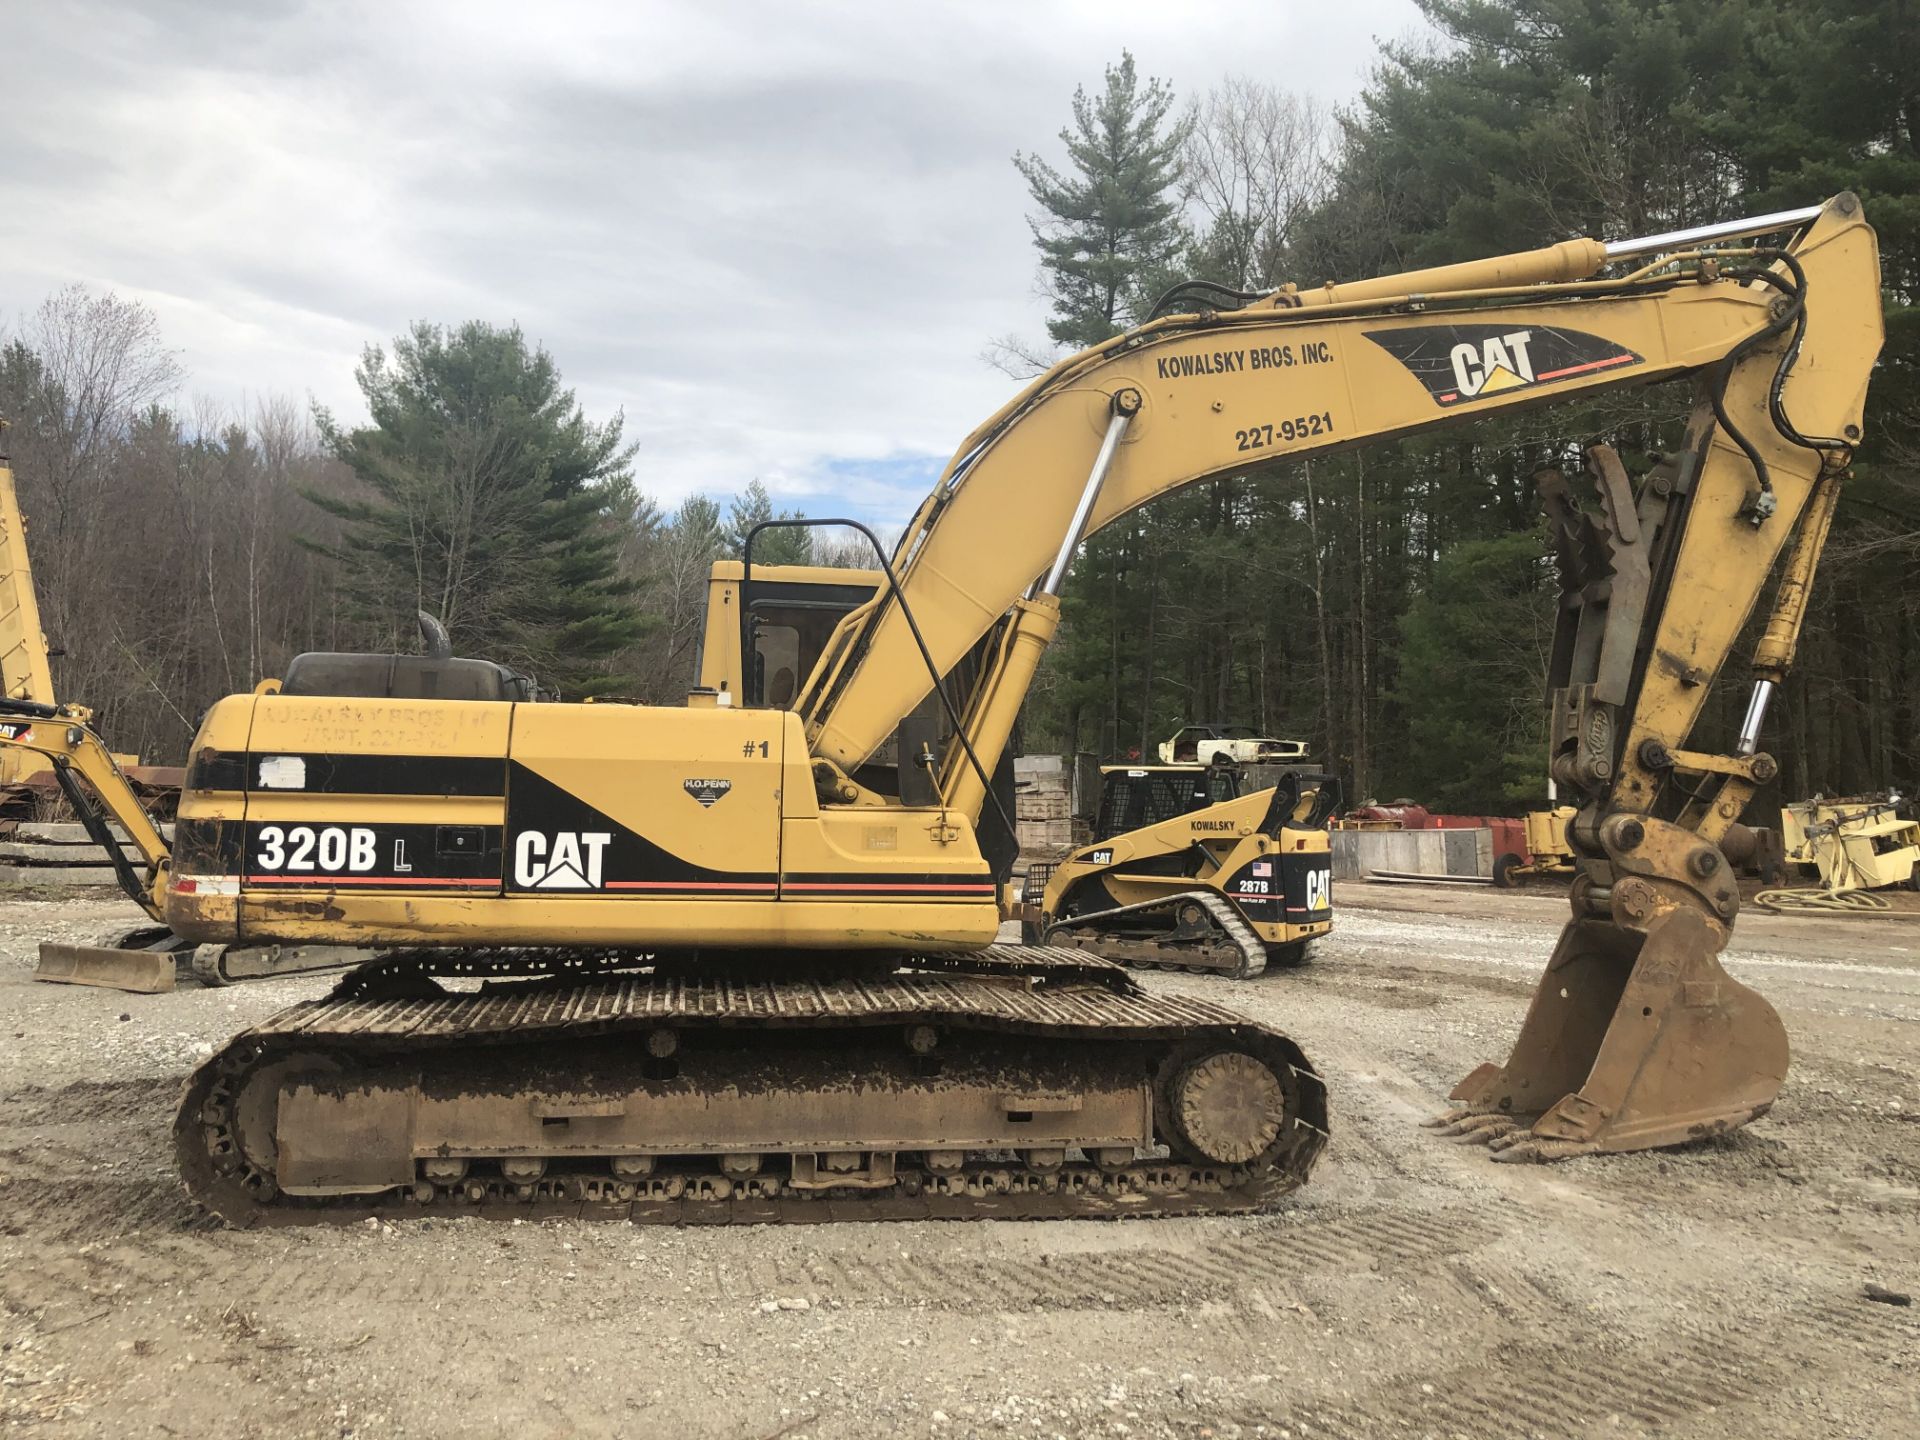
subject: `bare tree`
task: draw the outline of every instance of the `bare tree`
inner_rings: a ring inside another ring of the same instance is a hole
[[[1554,143],[1515,178],[1518,189],[1532,202],[1548,231],[1571,235],[1642,234],[1710,222],[1738,211],[1743,179],[1737,160],[1724,146],[1713,142],[1692,116],[1666,111],[1649,113],[1617,89],[1602,89],[1578,97],[1551,133]]]
[[[1198,105],[1184,151],[1184,192],[1215,279],[1249,289],[1279,283],[1282,260],[1298,222],[1325,199],[1331,182],[1335,134],[1330,114],[1319,101],[1246,77],[1230,77],[1214,87]]]
[[[979,357],[983,362],[1013,379],[1023,381],[1032,379],[1046,372],[1059,360],[1064,352],[1058,347],[1047,347],[1012,333],[989,340]]]
[[[123,438],[134,415],[177,390],[185,371],[163,342],[157,318],[144,305],[112,294],[95,295],[76,283],[48,298],[25,322],[21,338],[38,359],[35,387],[15,402],[31,408],[30,426],[40,443],[34,465],[43,491],[51,497],[62,530],[73,522],[107,479],[104,461],[113,443]]]
[[[660,617],[660,623],[619,664],[638,679],[641,699],[665,701],[679,699],[692,684],[704,628],[706,595],[710,566],[728,550],[720,507],[706,496],[694,495],[682,503],[669,524],[649,505],[655,522],[650,532],[630,547],[632,574],[640,583],[639,601],[646,612]]]
[[[865,537],[851,531],[822,530],[813,530],[811,544],[811,564],[833,568],[872,570],[880,563],[872,546]],[[879,535],[883,547],[890,547],[897,538],[887,531]]]

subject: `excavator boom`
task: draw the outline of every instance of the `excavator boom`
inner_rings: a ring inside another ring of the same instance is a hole
[[[19,505],[13,474],[5,458],[5,422],[0,420],[0,688],[8,699],[50,704],[54,697],[47,644],[43,633],[26,541],[26,526]],[[0,764],[0,779],[7,779],[7,764]]]
[[[1823,208],[1710,229],[1738,234],[1812,220],[1788,249],[1804,285],[1774,260],[1680,247],[1628,276],[1600,281],[1578,278],[1649,243],[1570,242],[1544,251],[1292,295],[1285,292],[1241,312],[1169,315],[1060,363],[965,441],[903,535],[895,556],[902,598],[852,616],[802,698],[812,753],[846,771],[863,761],[930,688],[914,621],[941,675],[1037,588],[1041,604],[1058,589],[1061,559],[1075,543],[1152,500],[1208,478],[1247,474],[1384,439],[1467,424],[1485,416],[1687,375],[1711,379],[1778,484],[1776,523],[1712,529],[1713,573],[1694,575],[1685,611],[1707,610],[1708,628],[1685,645],[1718,670],[1823,462],[1772,424],[1767,396],[1788,333],[1729,367],[1735,348],[1771,330],[1773,309],[1790,301],[1776,285],[1747,277],[1763,272],[1804,290],[1797,358],[1785,385],[1785,405],[1802,432],[1831,437],[1859,428],[1868,377],[1881,340],[1876,245],[1856,200],[1844,195]],[[1744,509],[1758,482],[1736,438],[1715,426],[1713,450],[1729,469],[1735,510]],[[1687,686],[1687,703],[1659,705],[1659,723],[1670,736],[1689,731],[1707,686]],[[1731,367],[1752,376],[1752,391],[1736,388]],[[1111,433],[1119,437],[1104,468],[1100,448]],[[962,790],[959,765],[949,763],[950,790]],[[1089,460],[1101,479],[1085,486]]]

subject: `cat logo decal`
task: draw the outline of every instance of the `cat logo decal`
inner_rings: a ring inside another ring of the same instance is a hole
[[[1518,327],[1483,324],[1463,324],[1415,327],[1367,333],[1367,337],[1406,367],[1442,407],[1590,374],[1643,364],[1642,356],[1603,337],[1586,332],[1546,326]]]

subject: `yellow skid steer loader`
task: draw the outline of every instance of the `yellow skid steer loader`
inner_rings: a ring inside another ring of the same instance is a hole
[[[1079,948],[1129,965],[1251,978],[1272,965],[1293,966],[1305,961],[1309,944],[1332,927],[1331,864],[1327,818],[1338,803],[1337,782],[1330,776],[1291,772],[1273,787],[1242,793],[1237,766],[1105,766],[1096,839],[1053,866],[1030,866],[1025,886],[1041,898],[1023,909],[1023,933],[1030,941]]]

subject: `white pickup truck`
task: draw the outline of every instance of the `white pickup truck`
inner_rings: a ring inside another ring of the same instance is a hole
[[[1182,728],[1169,740],[1158,745],[1158,754],[1162,763],[1269,763],[1304,762],[1308,757],[1307,742],[1258,736],[1250,727],[1212,724],[1193,724]]]

